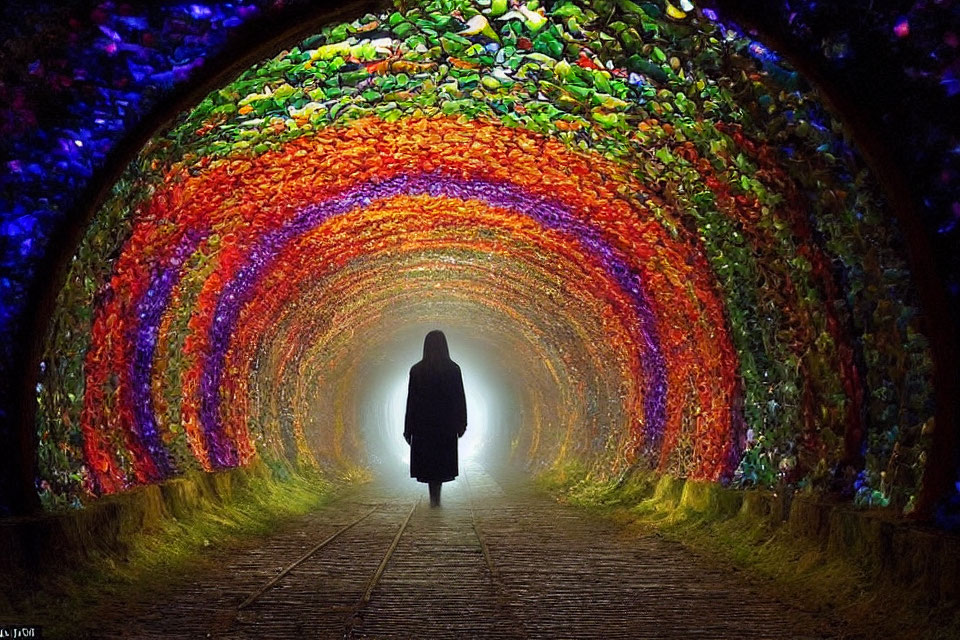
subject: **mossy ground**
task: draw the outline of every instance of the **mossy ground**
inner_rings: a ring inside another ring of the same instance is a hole
[[[877,578],[849,559],[830,554],[814,541],[794,535],[787,526],[776,526],[769,520],[732,509],[717,500],[680,499],[684,482],[637,470],[621,477],[598,479],[584,466],[571,464],[550,469],[536,477],[537,486],[563,502],[611,519],[639,535],[657,535],[682,544],[709,560],[737,568],[742,578],[755,582],[758,589],[832,620],[844,620],[846,631],[838,631],[838,637],[941,640],[960,638],[960,613],[955,606],[930,607],[915,591]]]
[[[19,594],[7,594],[7,601],[0,600],[0,622],[43,625],[45,637],[70,638],[96,624],[97,616],[117,603],[153,593],[161,593],[197,572],[214,567],[221,552],[249,547],[266,535],[278,531],[298,516],[308,513],[334,498],[343,488],[367,479],[362,470],[352,470],[334,479],[310,467],[293,470],[287,467],[277,467],[237,491],[230,500],[217,504],[210,504],[182,518],[165,517],[155,526],[123,540],[126,553],[94,556],[82,566],[60,575],[46,575],[33,578]]]

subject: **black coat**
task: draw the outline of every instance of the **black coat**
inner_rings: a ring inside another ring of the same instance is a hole
[[[406,408],[404,436],[411,445],[410,475],[422,482],[442,482],[453,480],[458,474],[457,439],[464,434],[467,422],[465,398],[460,367],[450,359],[437,368],[428,367],[424,360],[411,367]]]

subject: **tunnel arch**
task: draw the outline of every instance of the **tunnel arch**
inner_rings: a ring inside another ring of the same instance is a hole
[[[735,186],[732,190],[730,184],[723,184],[723,179],[714,174],[711,168],[705,166],[699,166],[695,164],[703,159],[693,144],[686,146],[682,143],[675,147],[669,147],[663,157],[671,157],[671,162],[686,162],[697,168],[682,177],[673,186],[679,184],[684,187],[694,184],[697,180],[691,176],[695,173],[700,180],[711,181],[718,186],[715,194],[716,206],[719,211],[715,212],[707,212],[704,216],[703,224],[728,225],[728,229],[732,229],[734,234],[743,233],[736,230],[742,228],[745,221],[749,221],[750,214],[756,215],[761,208],[759,199],[752,203],[748,202],[750,198],[743,193],[736,193]],[[729,140],[735,140],[734,145],[744,145],[738,148],[747,151],[745,162],[749,165],[752,159],[766,171],[771,172],[767,177],[773,184],[782,181],[788,191],[792,188],[798,190],[802,188],[790,184],[790,178],[781,172],[779,177],[776,172],[776,160],[763,156],[770,151],[762,149],[757,153],[755,144],[735,126],[731,126],[727,123],[722,123],[724,127],[718,127],[718,137],[725,142]],[[817,253],[819,249],[814,241],[808,251],[802,255],[805,260],[810,262],[809,269],[801,268],[800,273],[808,271],[819,271],[821,275],[830,269],[830,260]],[[697,233],[687,230],[683,223],[678,223],[683,216],[679,214],[672,214],[668,213],[660,213],[662,220],[668,221],[664,224],[670,224],[677,225],[671,228],[668,226],[668,234],[664,236],[664,242],[671,232],[681,237],[687,236],[686,240],[697,243]],[[653,132],[649,137],[654,138],[669,139],[673,137],[670,133],[666,133],[660,121],[655,124],[649,126]],[[831,293],[830,287],[835,285],[829,277],[824,280],[823,293],[824,298],[836,300],[839,296],[836,292]],[[786,225],[794,224],[802,226],[804,222],[802,213],[798,212],[784,214],[788,221]],[[651,209],[655,210],[666,208],[660,201],[664,190],[657,194],[648,197],[654,201]],[[795,312],[789,320],[779,320],[789,326],[793,322],[802,323],[801,317],[804,311]],[[769,237],[782,239],[790,233],[783,234],[781,229],[766,230]],[[725,213],[734,216],[741,216],[741,219],[729,222],[717,213]],[[831,320],[829,315],[820,321],[824,326],[838,323],[835,318]],[[773,278],[776,283],[778,275],[774,270],[769,270],[764,273],[765,277]],[[791,278],[789,276],[778,281],[788,287],[792,285]],[[587,62],[596,66],[604,66],[597,62],[604,62],[597,57],[596,61],[587,59]],[[755,260],[758,264],[762,264],[765,254],[759,253],[760,257]],[[705,264],[709,262],[708,258],[701,255],[699,259]],[[810,313],[815,305],[807,305],[806,311]],[[854,400],[857,393],[849,393],[849,399]],[[762,248],[762,240],[757,240],[756,245]],[[732,413],[737,410],[728,406],[727,410]],[[749,297],[749,292],[742,292],[743,297]],[[648,78],[648,85],[657,84]],[[825,389],[818,392],[829,394],[829,390]],[[648,68],[647,73],[654,73],[653,68]],[[637,189],[635,193],[643,193],[644,189]],[[743,307],[749,309],[750,305],[744,302]],[[668,184],[665,191],[669,194],[670,185]],[[837,332],[836,337],[843,338],[842,334]],[[751,258],[748,254],[744,252],[744,258]],[[790,350],[786,350],[778,353],[787,354]],[[731,292],[737,288],[734,286],[729,288]],[[802,285],[804,276],[799,275]],[[836,260],[838,256],[834,255],[831,259]],[[716,326],[724,326],[723,321]],[[774,251],[766,255],[775,255]],[[773,357],[773,361],[779,360],[777,357]],[[636,139],[629,142],[636,144]],[[589,68],[588,64],[581,68]],[[640,76],[644,74],[633,72]],[[709,204],[704,207],[709,210]],[[675,149],[680,153],[674,154]],[[761,189],[766,185],[760,184]],[[816,375],[811,377],[815,381]],[[678,156],[681,160],[677,159],[674,155]],[[605,116],[610,114],[600,113]],[[661,114],[661,118],[667,118]],[[746,184],[750,184],[749,178]],[[844,256],[849,259],[850,255]],[[845,346],[841,344],[838,348]],[[742,191],[749,191],[748,188]],[[789,308],[784,311],[791,311]],[[665,73],[662,69],[660,73]],[[671,143],[676,141],[671,139]],[[689,154],[689,158],[684,156]],[[848,344],[845,348],[850,348]],[[141,372],[144,367],[140,367]],[[809,234],[810,230],[805,231]],[[747,338],[744,334],[743,339]],[[709,216],[710,220],[706,221]]]

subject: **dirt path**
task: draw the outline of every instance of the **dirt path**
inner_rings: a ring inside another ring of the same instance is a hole
[[[771,638],[791,639],[848,637],[828,622],[764,595],[741,574],[695,556],[681,546],[652,536],[627,535],[614,524],[557,504],[524,485],[506,490],[482,469],[472,467],[456,482],[444,485],[443,508],[430,509],[421,484],[371,485],[350,493],[243,552],[223,553],[218,568],[204,571],[170,591],[126,602],[111,602],[92,638],[211,638],[243,640],[297,638]],[[244,608],[237,607],[290,564],[326,538],[353,524]],[[395,542],[395,549],[384,566],[384,558]]]

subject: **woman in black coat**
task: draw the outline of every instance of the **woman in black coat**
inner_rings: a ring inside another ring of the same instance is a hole
[[[410,370],[405,419],[404,438],[411,447],[410,476],[429,484],[431,506],[439,506],[441,482],[452,481],[458,474],[457,438],[464,436],[467,423],[465,398],[460,367],[450,359],[445,335],[440,330],[432,330],[425,337],[422,360],[413,365]]]

